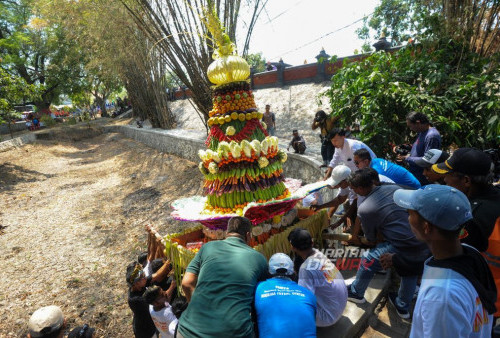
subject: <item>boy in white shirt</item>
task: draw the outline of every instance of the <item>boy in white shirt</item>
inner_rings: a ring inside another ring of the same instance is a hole
[[[163,291],[159,286],[154,286],[147,288],[143,296],[146,301],[149,305],[149,309],[151,317],[159,333],[159,338],[172,338],[174,337],[169,328],[173,322],[178,321],[172,310],[169,301],[175,288],[175,282],[172,282],[170,287],[167,291]]]

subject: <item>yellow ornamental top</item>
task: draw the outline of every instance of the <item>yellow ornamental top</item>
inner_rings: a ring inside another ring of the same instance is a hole
[[[220,21],[212,8],[211,10],[205,10],[205,23],[213,38],[213,39],[217,46],[212,56],[214,60],[208,68],[207,73],[209,80],[216,85],[221,85],[233,82],[243,81],[247,79],[250,74],[250,68],[247,62],[242,58],[236,54],[236,49],[235,45],[224,30]]]

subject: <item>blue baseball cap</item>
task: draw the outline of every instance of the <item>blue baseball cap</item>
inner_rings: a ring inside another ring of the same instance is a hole
[[[417,211],[423,218],[435,226],[444,230],[454,231],[459,229],[468,221],[472,219],[471,206],[466,196],[460,191],[452,187],[443,185],[432,184],[426,185],[423,189],[415,190],[408,190],[400,189],[395,192],[393,196],[395,203],[403,208]]]

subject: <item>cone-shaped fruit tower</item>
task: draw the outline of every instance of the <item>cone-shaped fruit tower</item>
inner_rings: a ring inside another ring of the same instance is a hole
[[[289,193],[284,184],[282,164],[287,158],[286,152],[278,149],[278,138],[269,137],[262,119],[263,114],[257,111],[252,92],[247,79],[250,74],[249,66],[245,60],[236,54],[235,46],[224,31],[219,20],[213,12],[207,12],[205,17],[207,26],[217,47],[213,55],[214,61],[209,67],[207,73],[209,80],[215,84],[213,98],[213,107],[209,114],[208,125],[210,129],[206,142],[207,150],[200,150],[199,155],[202,161],[198,166],[205,177],[204,186],[204,193],[207,197],[204,214],[243,214],[243,210],[248,203],[253,202],[263,203],[267,201],[282,199],[288,197]]]

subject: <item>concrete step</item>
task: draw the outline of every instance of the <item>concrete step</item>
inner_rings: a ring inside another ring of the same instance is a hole
[[[321,338],[342,337],[347,338],[354,337],[358,337],[363,333],[367,326],[371,317],[372,317],[378,304],[385,294],[390,283],[390,273],[382,275],[376,274],[365,293],[366,303],[362,304],[358,304],[348,301],[346,307],[342,316],[337,323],[329,327],[317,328],[317,337]],[[347,285],[353,281],[356,271],[341,271],[344,277]]]

